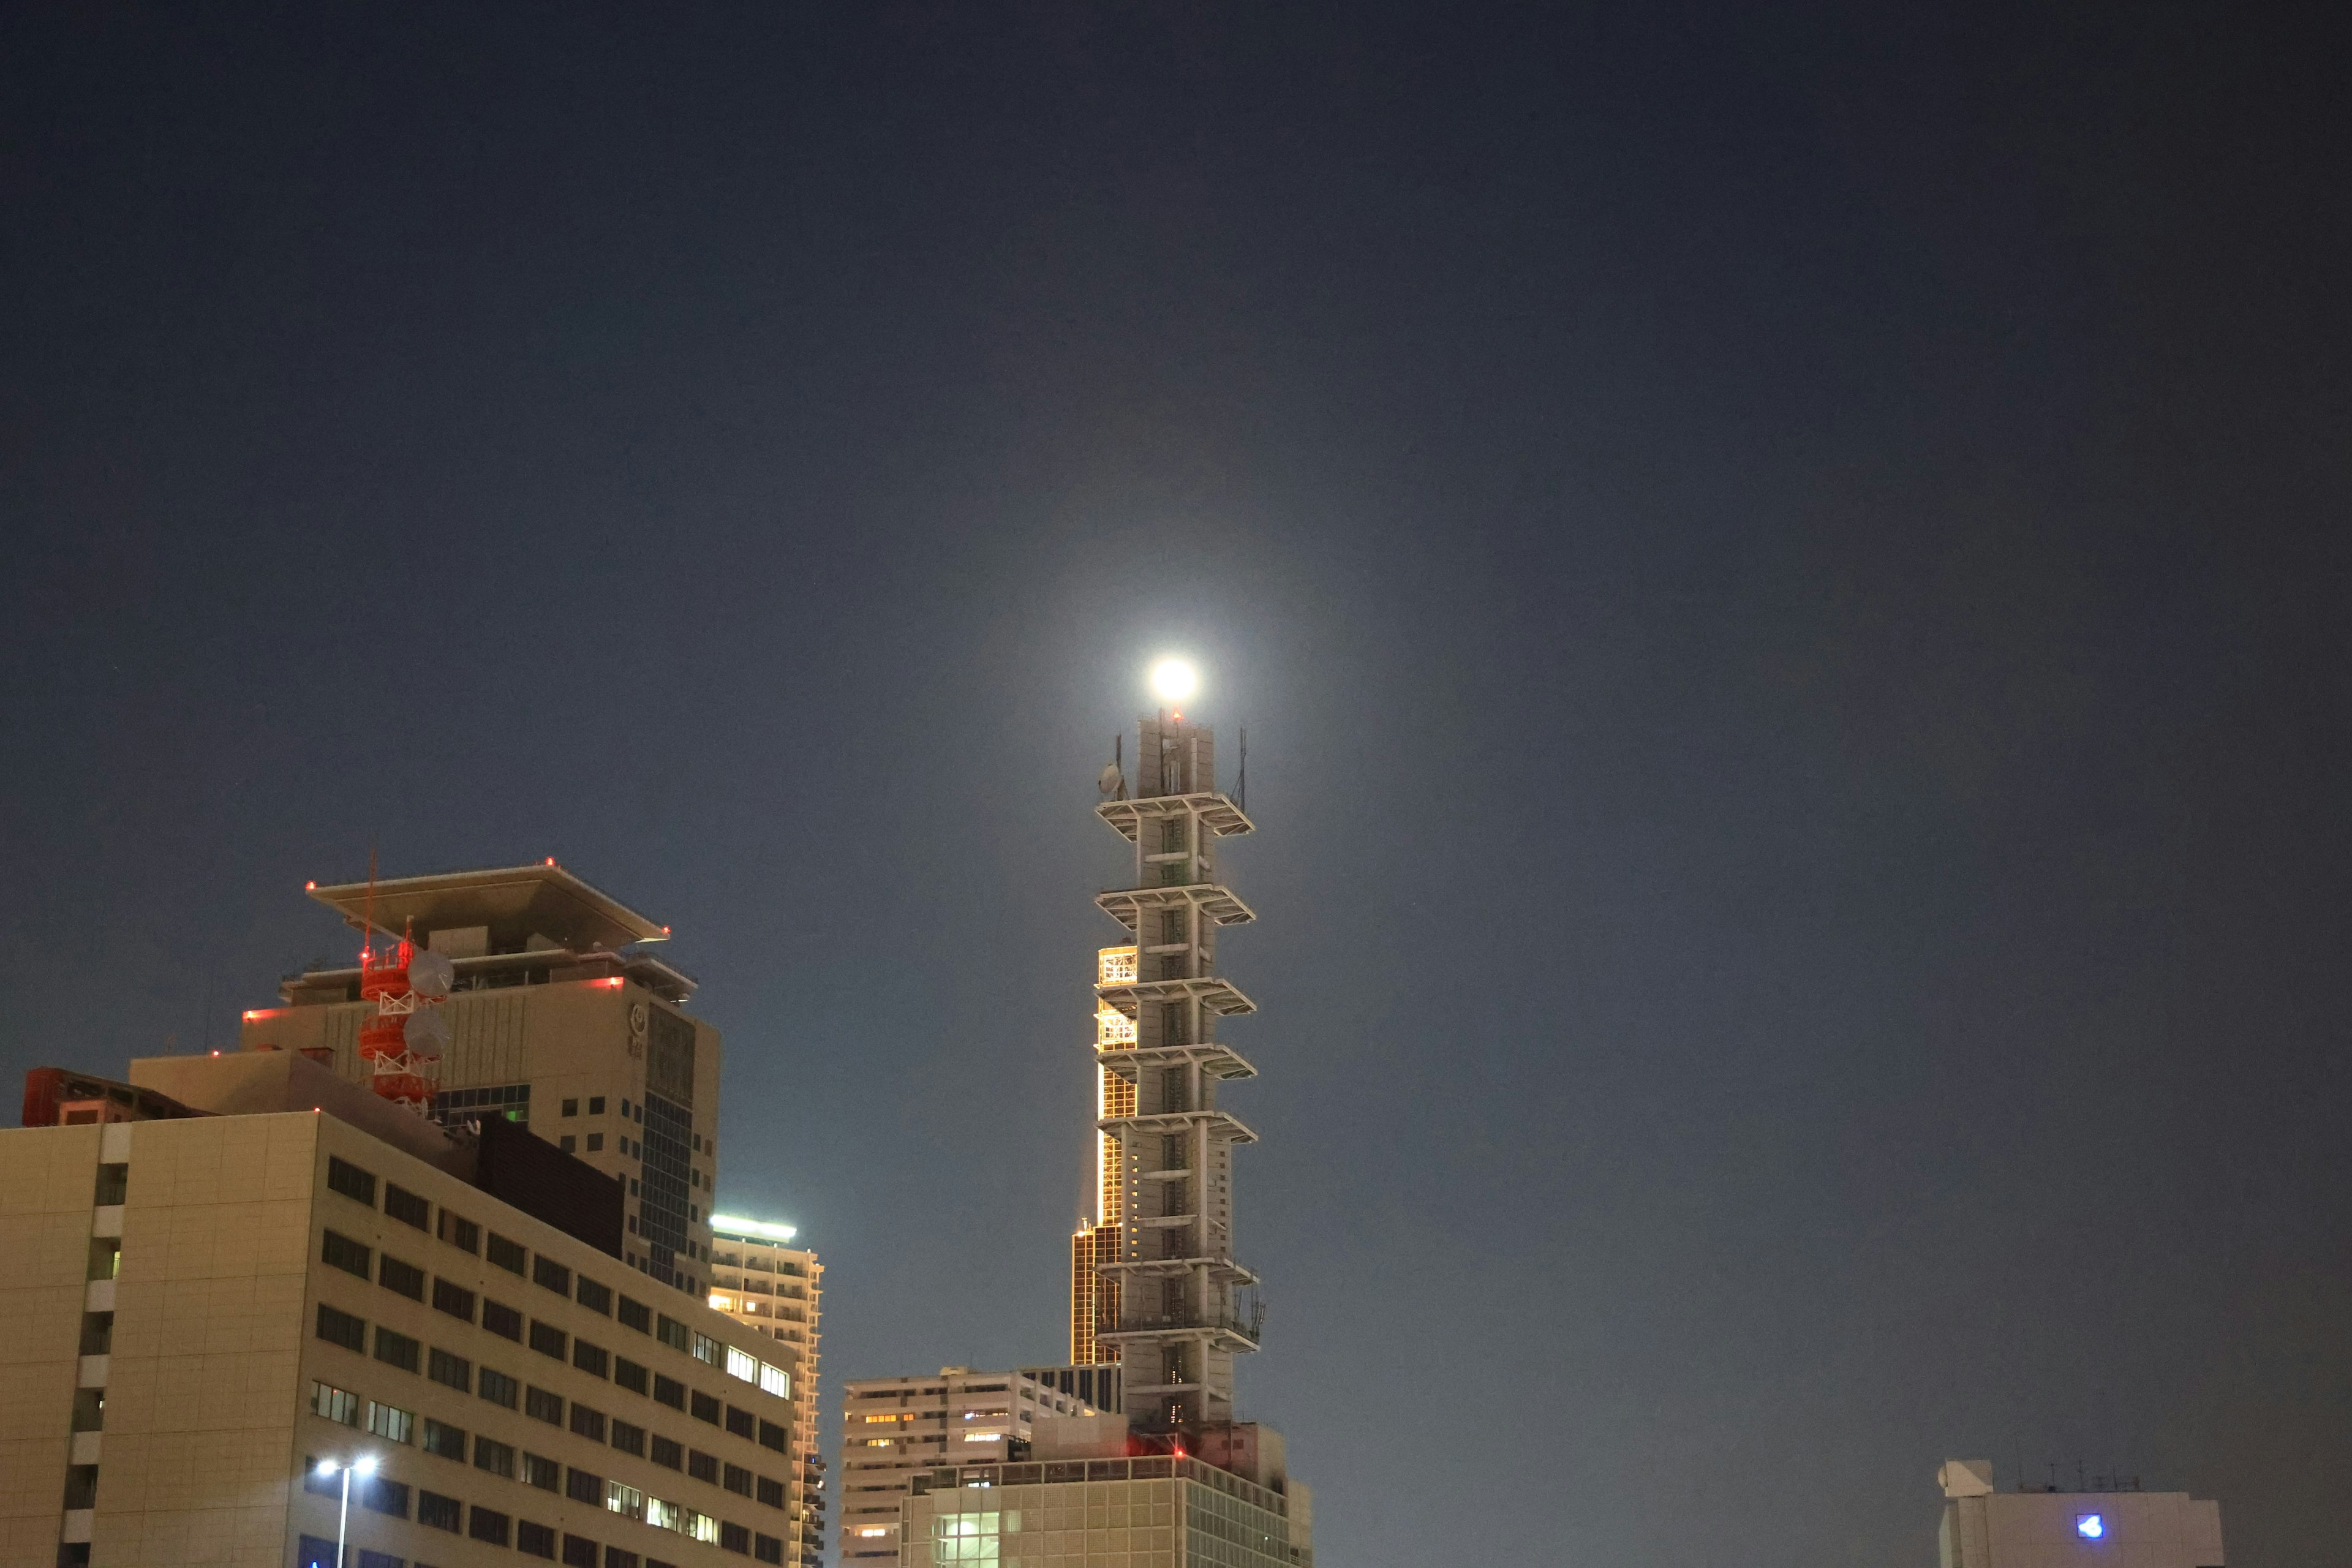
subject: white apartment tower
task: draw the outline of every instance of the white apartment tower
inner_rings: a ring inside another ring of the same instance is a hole
[[[1219,929],[1255,918],[1218,875],[1218,841],[1254,830],[1238,802],[1217,789],[1213,731],[1167,708],[1141,719],[1133,789],[1118,762],[1104,772],[1098,817],[1133,847],[1129,885],[1097,896],[1097,907],[1126,929],[1131,942],[1097,953],[1096,1211],[1073,1236],[1072,1363],[1120,1363],[1127,1415],[1139,1433],[1187,1434],[1233,1422],[1234,1355],[1258,1349],[1261,1316],[1255,1276],[1234,1257],[1233,1149],[1255,1135],[1217,1102],[1221,1086],[1256,1070],[1216,1035],[1220,1019],[1254,1011],[1254,1004],[1215,968]]]

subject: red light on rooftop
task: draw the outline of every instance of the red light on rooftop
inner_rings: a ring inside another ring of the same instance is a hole
[[[611,977],[604,978],[595,983],[609,988],[620,988],[624,984],[624,977]]]
[[[307,880],[305,885],[306,890],[315,890],[317,884],[314,880]]]
[[[544,864],[549,867],[552,867],[556,865],[555,858],[550,857],[545,858]]]

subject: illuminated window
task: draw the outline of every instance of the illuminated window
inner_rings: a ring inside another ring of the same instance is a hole
[[[1137,976],[1136,949],[1132,947],[1105,948],[1098,951],[1098,984],[1106,985],[1129,984],[1135,983]]]
[[[756,1358],[739,1349],[730,1346],[725,1352],[725,1370],[728,1374],[740,1380],[756,1384],[759,1380],[759,1363]]]
[[[969,1442],[977,1442],[992,1441],[1002,1437],[1003,1434],[992,1431],[973,1431],[963,1434],[963,1440]]]
[[[863,1440],[863,1446],[877,1447],[890,1447],[893,1443],[893,1439],[886,1437],[866,1439]]]
[[[1137,1039],[1137,1023],[1117,1008],[1106,1006],[1097,1010],[1097,1045],[1099,1048],[1129,1048],[1135,1046]]]
[[[782,1369],[761,1363],[760,1370],[760,1384],[763,1392],[781,1397],[790,1398],[790,1384],[789,1374]]]
[[[719,1521],[713,1517],[689,1510],[686,1515],[685,1533],[695,1541],[715,1543],[719,1540]]]
[[[862,1538],[877,1538],[888,1534],[887,1527],[873,1526],[861,1528],[856,1533]]]

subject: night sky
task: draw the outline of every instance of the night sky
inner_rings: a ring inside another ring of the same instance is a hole
[[[827,1259],[826,1393],[842,1378],[1064,1357],[1067,1246],[1089,1147],[1093,895],[1127,864],[1093,788],[1155,655],[1192,654],[1227,758],[1248,725],[1253,837],[1223,867],[1259,915],[1220,955],[1262,1011],[1227,1032],[1264,1072],[1229,1100],[1264,1141],[1240,1156],[1239,1249],[1267,1279],[1267,1348],[1243,1370],[1244,1412],[1286,1429],[1329,1568],[1464,1563],[1889,1568],[1932,1563],[1942,1458],[1992,1458],[2002,1484],[2112,1470],[2221,1500],[2233,1568],[2352,1563],[2352,1144],[2347,1144],[2348,239],[2343,58],[2314,7],[1622,6],[1510,13],[1432,5],[15,6],[0,29],[1,1070],[224,1046],[285,972],[350,945],[302,882],[555,858],[662,922],[727,1043],[723,1200],[797,1224]]]

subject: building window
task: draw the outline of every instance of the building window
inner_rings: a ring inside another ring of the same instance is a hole
[[[653,1396],[657,1402],[682,1411],[686,1406],[686,1387],[682,1383],[661,1374],[656,1373],[653,1380]]]
[[[572,1346],[572,1359],[574,1366],[601,1378],[607,1376],[610,1358],[606,1351],[586,1341],[575,1340]]]
[[[605,1496],[605,1483],[602,1477],[573,1468],[567,1474],[566,1495],[573,1500],[601,1507]]]
[[[526,1272],[528,1250],[520,1244],[492,1232],[488,1235],[488,1258],[489,1262],[520,1276]]]
[[[478,1390],[480,1397],[509,1409],[516,1408],[520,1391],[519,1380],[485,1365],[478,1371]]]
[[[730,1434],[748,1439],[754,1438],[756,1428],[755,1419],[751,1413],[730,1405],[725,1409],[725,1427]]]
[[[574,1402],[572,1407],[570,1426],[572,1432],[600,1443],[605,1440],[606,1419],[603,1413]]]
[[[420,1524],[455,1533],[460,1530],[462,1506],[459,1500],[426,1490],[419,1490],[416,1519]]]
[[[563,1539],[563,1562],[567,1568],[599,1568],[599,1544],[591,1539],[566,1534]]]
[[[405,1520],[408,1515],[412,1492],[410,1486],[382,1477],[368,1479],[361,1494],[362,1505],[373,1511]]]
[[[697,1450],[690,1450],[688,1456],[688,1473],[696,1479],[715,1484],[719,1480],[719,1462],[714,1456]]]
[[[583,1276],[576,1280],[575,1299],[580,1304],[591,1310],[608,1316],[612,1314],[613,1293],[610,1288]]]
[[[417,1372],[421,1363],[422,1346],[420,1342],[378,1324],[375,1331],[374,1356],[378,1361],[410,1373]]]
[[[576,1117],[579,1112],[579,1101],[577,1098],[563,1099],[561,1105],[561,1116],[567,1118]]]
[[[387,1254],[379,1258],[378,1280],[381,1285],[412,1300],[422,1300],[425,1294],[425,1276],[424,1270]]]
[[[411,1441],[415,1418],[413,1413],[390,1405],[370,1401],[365,1429],[387,1441],[404,1445]]]
[[[588,1105],[588,1113],[593,1116],[599,1116],[604,1114],[606,1102],[604,1097],[591,1097]]]
[[[473,1292],[447,1279],[436,1277],[434,1281],[432,1305],[438,1310],[469,1323],[473,1321],[477,1298]]]
[[[747,1469],[730,1463],[724,1466],[723,1470],[722,1485],[725,1489],[747,1497],[752,1496],[753,1475]]]
[[[473,1385],[472,1366],[469,1361],[436,1347],[430,1351],[427,1375],[433,1380],[461,1392],[469,1392]]]
[[[462,1429],[445,1424],[428,1416],[425,1419],[422,1447],[426,1453],[462,1463],[467,1459],[467,1434]]]
[[[475,1440],[473,1463],[478,1469],[507,1479],[515,1477],[516,1451],[511,1446],[483,1436],[477,1436]]]
[[[781,1425],[763,1420],[759,1423],[759,1442],[761,1446],[779,1452],[786,1452],[789,1447],[787,1429]]]
[[[534,1320],[530,1328],[530,1347],[536,1352],[560,1361],[566,1357],[566,1336],[552,1325]]]
[[[383,1211],[387,1215],[421,1230],[430,1230],[430,1204],[426,1199],[394,1184],[386,1183],[384,1192]]]
[[[560,1152],[570,1154],[576,1152],[577,1138],[570,1133],[560,1136],[559,1142]]]
[[[611,1444],[617,1449],[642,1458],[645,1453],[646,1432],[644,1428],[615,1419],[611,1425]]]
[[[640,1519],[644,1516],[646,1499],[643,1491],[618,1481],[607,1481],[604,1506],[609,1510],[631,1519]]]
[[[646,1394],[648,1386],[648,1369],[625,1357],[614,1357],[613,1364],[613,1382],[625,1389],[642,1394]]]
[[[624,1325],[640,1332],[649,1332],[651,1329],[651,1310],[645,1304],[622,1294],[618,1302],[618,1319]]]
[[[348,1391],[315,1382],[311,1385],[311,1408],[314,1414],[346,1426],[359,1426],[362,1403],[357,1395]]]
[[[557,1425],[562,1425],[563,1402],[559,1394],[534,1386],[528,1389],[525,1403],[525,1413],[533,1418]]]
[[[509,1545],[512,1522],[509,1515],[475,1505],[471,1510],[467,1531],[470,1538],[502,1547]]]
[[[719,1540],[723,1550],[740,1553],[748,1553],[751,1546],[751,1533],[748,1527],[734,1523],[720,1523]]]
[[[786,1506],[786,1489],[782,1481],[765,1477],[758,1477],[756,1480],[757,1499],[763,1505],[781,1509]]]
[[[758,1534],[754,1541],[754,1556],[758,1562],[781,1565],[784,1542],[781,1539],[764,1534]]]
[[[480,1247],[480,1227],[475,1223],[445,1209],[440,1212],[437,1232],[442,1240],[471,1254],[478,1254]]]
[[[524,1521],[518,1523],[516,1533],[516,1549],[522,1553],[551,1561],[556,1557],[556,1531],[549,1526]]]
[[[591,1133],[586,1135],[586,1152],[601,1152],[604,1147],[604,1136],[601,1133]]]
[[[571,1295],[572,1275],[569,1268],[542,1255],[534,1258],[532,1277],[535,1283],[562,1296]]]
[[[656,1464],[676,1470],[682,1468],[684,1450],[681,1443],[655,1434],[651,1440],[651,1458]]]
[[[482,1301],[481,1324],[488,1331],[520,1343],[523,1336],[523,1316],[519,1310],[486,1298]]]
[[[373,1271],[373,1251],[367,1246],[329,1229],[323,1233],[321,1257],[323,1261],[363,1279],[371,1279]]]
[[[525,1484],[552,1492],[558,1489],[560,1468],[555,1460],[526,1452],[522,1457],[522,1479]]]
[[[690,1413],[694,1418],[714,1425],[719,1425],[721,1418],[721,1403],[719,1399],[698,1391],[693,1391],[690,1395]]]
[[[363,1320],[321,1302],[317,1307],[317,1337],[354,1352],[364,1352],[367,1324]]]
[[[329,1161],[328,1185],[333,1191],[364,1204],[373,1208],[375,1203],[377,1180],[374,1174],[331,1155]]]

